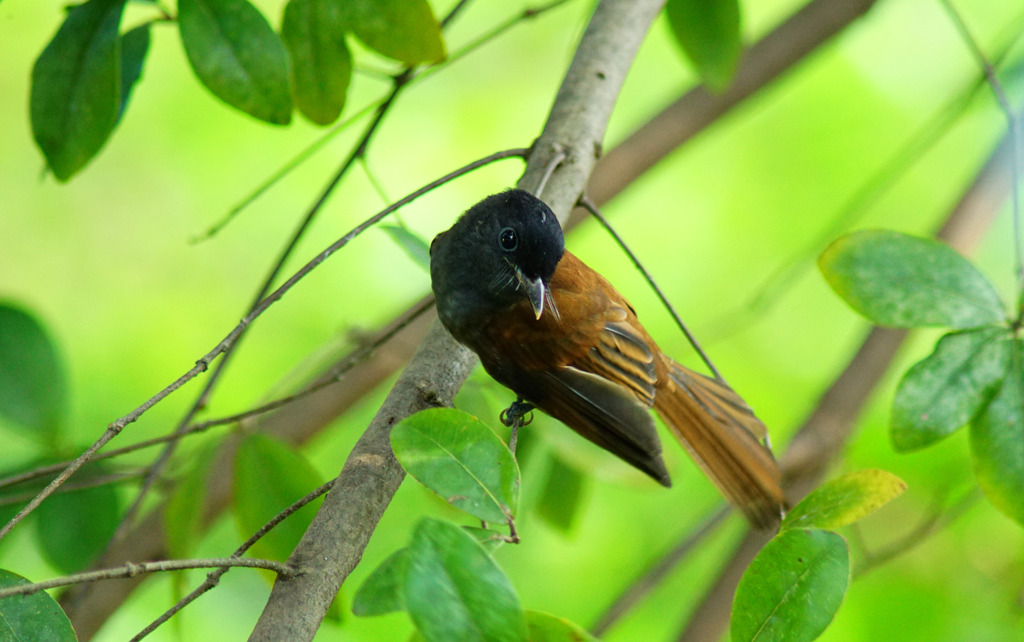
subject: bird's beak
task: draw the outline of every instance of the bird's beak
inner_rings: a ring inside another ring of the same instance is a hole
[[[519,282],[525,291],[535,314],[536,319],[540,319],[544,310],[545,303],[545,299],[550,299],[550,294],[546,285],[540,278],[529,278],[516,268],[516,274]]]

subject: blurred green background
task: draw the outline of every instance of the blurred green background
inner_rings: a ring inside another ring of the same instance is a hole
[[[770,427],[779,452],[863,339],[868,325],[832,295],[812,263],[834,230],[877,226],[928,235],[937,228],[1006,129],[989,89],[979,90],[950,128],[854,220],[840,220],[850,199],[953,99],[975,84],[981,70],[941,4],[931,0],[883,0],[843,34],[658,165],[604,209],[668,295],[722,371]],[[142,80],[121,123],[97,159],[66,185],[47,177],[30,132],[27,113],[30,67],[61,21],[61,4],[8,0],[0,5],[0,194],[0,298],[31,310],[44,322],[64,357],[70,381],[66,452],[74,455],[105,428],[186,370],[235,326],[285,239],[352,145],[361,124],[344,132],[209,241],[192,242],[244,197],[323,132],[299,119],[286,128],[266,126],[219,103],[193,78],[174,27],[157,25]],[[529,430],[540,446],[525,472],[525,502],[537,503],[547,451],[567,453],[589,473],[579,514],[568,535],[553,529],[527,510],[517,524],[523,542],[495,554],[529,609],[549,611],[588,627],[627,585],[720,502],[717,494],[678,448],[665,443],[675,487],[667,492],[553,423],[539,419]],[[406,91],[373,142],[366,166],[393,200],[445,172],[499,149],[529,145],[539,132],[592,5],[577,0],[525,23]],[[856,580],[824,640],[1024,640],[1024,541],[1019,528],[981,499],[970,504],[963,516],[906,554]],[[429,290],[429,276],[380,230],[371,230],[314,272],[255,324],[211,402],[210,417],[243,410],[288,386],[318,358],[385,322]],[[934,510],[935,501],[953,502],[974,488],[965,432],[915,455],[894,455],[887,440],[888,407],[898,374],[927,353],[936,335],[914,335],[868,406],[837,470],[885,468],[909,482],[909,492],[848,535],[856,561],[911,531]],[[734,516],[728,528],[706,544],[606,637],[610,640],[671,640],[742,529]],[[649,35],[621,96],[605,143],[609,149],[696,82],[661,19]],[[236,570],[150,640],[239,638],[249,633],[271,586],[257,573]],[[603,231],[589,222],[568,236],[567,247],[615,282],[665,351],[694,366],[696,359],[644,283]],[[515,183],[522,164],[506,160],[437,191],[401,212],[407,225],[428,240],[477,199]],[[348,176],[302,242],[288,273],[383,205],[363,170]],[[411,526],[424,512],[454,516],[412,480],[403,485],[345,590],[346,600],[377,563],[408,539]],[[333,478],[385,392],[386,386],[302,449],[325,478]],[[978,0],[957,5],[985,52],[997,51],[1024,27],[1019,2]],[[169,576],[148,582],[103,630],[99,640],[126,640],[171,604],[175,590]],[[1010,210],[1006,206],[974,258],[1011,300],[1013,278]],[[324,623],[317,640],[403,640],[412,629],[405,614]],[[451,52],[531,3],[476,0],[445,34]],[[172,427],[199,390],[195,381],[128,429],[114,446],[162,434]],[[38,557],[28,532],[17,531],[0,545],[0,565],[37,581],[57,574]],[[385,62],[361,50],[345,117],[386,93]],[[753,43],[803,3],[779,0],[743,2],[744,34]],[[460,399],[468,409],[499,408],[511,398],[477,373]],[[3,469],[33,457],[35,445],[11,426],[0,426]],[[199,555],[227,555],[242,540],[228,516],[204,540]],[[799,268],[783,288],[768,290],[765,307],[750,308],[770,273],[797,259]],[[1010,98],[1021,97],[1014,67],[1024,51],[1015,46],[1001,70]],[[277,27],[283,2],[256,3]],[[205,574],[195,571],[184,583],[189,591]],[[438,16],[451,7],[434,2]]]

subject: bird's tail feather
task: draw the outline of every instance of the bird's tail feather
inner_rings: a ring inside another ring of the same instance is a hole
[[[780,520],[785,501],[780,481],[780,472],[770,450],[760,442],[766,435],[766,428],[741,398],[725,384],[673,363],[671,375],[673,387],[657,391],[655,409],[702,469],[730,501],[742,511],[753,525],[760,528],[769,528]]]

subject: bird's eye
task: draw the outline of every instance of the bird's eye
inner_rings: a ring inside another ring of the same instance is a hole
[[[502,249],[506,251],[512,251],[516,249],[518,245],[518,238],[516,232],[511,228],[507,227],[502,229],[499,235],[499,244]]]

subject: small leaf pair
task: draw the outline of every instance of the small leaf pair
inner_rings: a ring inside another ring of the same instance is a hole
[[[938,242],[888,231],[875,230],[852,233],[837,240],[822,255],[818,263],[831,286],[852,307],[878,325],[906,328],[937,326],[957,330],[940,338],[932,354],[911,367],[901,379],[894,398],[891,437],[896,450],[907,452],[927,447],[969,424],[972,455],[979,484],[993,504],[1018,522],[1024,523],[1024,341],[1018,335],[1021,321],[1010,319],[994,285],[978,270],[954,250]]]
[[[814,640],[828,627],[843,600],[850,578],[849,550],[845,539],[831,530],[858,521],[900,495],[906,485],[892,474],[878,470],[866,470],[844,476],[823,485],[811,493],[788,513],[781,525],[780,531],[757,555],[744,574],[737,589],[732,611],[731,636],[732,642],[775,641],[800,642]]]

